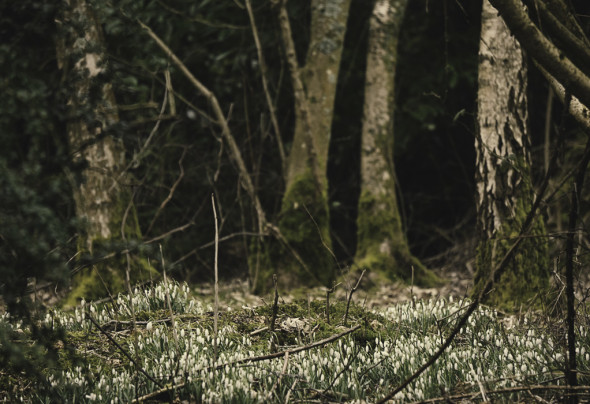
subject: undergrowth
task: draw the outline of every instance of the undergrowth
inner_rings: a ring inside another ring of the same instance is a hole
[[[25,402],[89,402],[124,403],[133,401],[168,402],[177,398],[191,402],[344,402],[376,401],[398,385],[434,354],[468,304],[465,300],[440,299],[411,301],[381,310],[369,311],[352,304],[345,327],[342,322],[347,302],[333,302],[330,307],[330,323],[326,322],[326,301],[304,301],[279,305],[274,330],[269,330],[273,309],[269,305],[222,311],[220,315],[216,358],[213,340],[213,308],[194,298],[186,284],[161,283],[152,288],[136,289],[131,297],[122,294],[113,302],[98,304],[84,302],[73,311],[52,310],[42,320],[43,325],[66,330],[64,345],[75,349],[60,349],[60,367],[43,370],[44,381],[27,380],[24,375],[1,379],[0,399]],[[564,350],[558,329],[535,315],[504,316],[486,306],[475,311],[447,351],[413,383],[396,396],[396,401],[405,402],[436,398],[456,400],[532,401],[537,396],[549,400],[564,396]],[[578,375],[581,386],[590,384],[590,339],[587,322],[581,321],[577,328]],[[30,331],[4,314],[0,322],[16,333],[27,335]],[[309,349],[293,351],[298,348],[338,334],[342,336]],[[167,290],[175,317],[172,323],[165,297]],[[135,332],[131,315],[131,301],[136,313]],[[16,392],[11,383],[17,383],[24,388]],[[263,357],[274,352],[275,358]]]

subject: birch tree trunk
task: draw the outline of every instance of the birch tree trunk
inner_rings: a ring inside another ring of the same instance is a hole
[[[310,284],[329,284],[335,276],[335,263],[330,251],[331,245],[328,198],[327,163],[336,88],[350,4],[350,0],[311,0],[311,19],[310,42],[304,66],[298,65],[287,13],[284,2],[280,1],[279,21],[281,26],[281,32],[294,90],[296,121],[293,141],[287,163],[286,187],[281,206],[279,228],[289,247],[268,246],[266,263],[259,265],[250,264],[254,291],[261,291],[268,287],[273,273],[280,270],[279,279],[284,282]]]
[[[57,47],[59,68],[64,72],[65,82],[71,94],[68,100],[69,120],[67,127],[68,138],[75,162],[82,166],[81,180],[74,192],[77,216],[86,222],[85,234],[80,239],[79,248],[84,254],[95,255],[124,237],[139,238],[140,232],[133,205],[129,210],[130,192],[120,186],[124,181],[125,151],[121,140],[108,133],[108,128],[119,121],[114,94],[110,83],[105,81],[104,75],[106,66],[104,43],[100,26],[93,13],[84,0],[70,0],[65,2],[62,18],[58,23],[60,34]],[[110,264],[97,265],[91,273],[79,273],[75,280],[75,287],[70,297],[71,304],[81,297],[89,299],[106,294],[104,283],[115,293],[121,291],[124,285],[124,267],[122,262],[117,261]],[[97,278],[98,270],[102,281]]]
[[[397,203],[393,155],[394,139],[393,129],[395,100],[395,78],[399,32],[407,4],[407,0],[377,0],[373,9],[370,24],[365,85],[365,97],[361,149],[361,194],[359,200],[357,223],[358,233],[358,241],[355,261],[359,267],[366,268],[381,273],[391,279],[411,280],[413,267],[416,282],[423,285],[436,283],[437,277],[429,271],[411,254],[403,228]]]
[[[484,0],[482,12],[482,27],[479,54],[478,126],[479,132],[476,142],[476,169],[478,224],[481,240],[478,247],[476,261],[476,291],[486,281],[495,265],[501,260],[519,233],[532,204],[534,193],[531,181],[527,114],[527,70],[526,59],[522,49],[494,8],[490,4],[488,0]],[[528,238],[521,245],[508,268],[497,282],[489,298],[492,303],[509,308],[527,302],[543,293],[548,286],[548,255],[544,224],[541,218],[536,218]]]

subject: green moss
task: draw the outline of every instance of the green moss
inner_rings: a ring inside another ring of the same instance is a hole
[[[254,240],[249,260],[253,290],[257,293],[263,293],[269,290],[271,286],[272,274],[276,273],[280,284],[287,285],[291,287],[301,285],[311,286],[320,285],[329,285],[335,277],[335,262],[330,252],[331,246],[331,240],[329,230],[329,213],[326,189],[319,189],[311,171],[307,169],[306,173],[296,178],[286,192],[283,199],[279,222],[279,229],[289,244],[289,248],[275,239],[266,239],[262,242]],[[294,256],[292,251],[296,252],[306,265],[305,269]]]
[[[429,270],[415,257],[410,252],[402,227],[401,220],[394,196],[386,195],[378,197],[368,191],[362,191],[359,201],[359,212],[357,221],[358,231],[358,243],[356,257],[356,263],[361,268],[366,268],[385,276],[391,280],[401,280],[407,282],[412,280],[412,267],[414,270],[414,284],[422,286],[431,287],[441,283],[441,279]]]
[[[126,279],[127,260],[126,255],[119,255],[84,269],[75,275],[73,279],[73,287],[64,303],[65,307],[77,305],[81,299],[92,300],[103,298],[110,293],[115,295],[126,290],[125,277]],[[122,250],[129,248],[129,244],[122,240],[121,233],[121,226],[129,201],[130,195],[124,192],[117,202],[113,203],[112,218],[110,226],[112,237],[108,239],[96,236],[92,241],[92,247],[94,256],[100,257],[100,255]],[[152,265],[145,259],[130,253],[131,262],[130,280],[132,284],[149,279],[150,272],[154,277],[158,273]],[[141,240],[141,232],[135,208],[133,205],[129,210],[125,224],[125,239],[134,242]],[[85,247],[87,243],[85,238],[81,237],[79,243],[78,248],[82,256],[87,252]]]
[[[550,266],[545,226],[542,217],[537,217],[533,222],[530,231],[521,243],[499,279],[494,285],[492,292],[485,298],[487,302],[508,311],[519,310],[521,305],[530,306],[538,306],[548,294],[549,290]],[[481,289],[487,280],[491,270],[497,266],[514,243],[531,208],[533,191],[529,182],[523,180],[518,191],[520,196],[517,200],[514,216],[503,220],[501,228],[492,239],[481,241],[477,249],[474,296],[480,293]]]

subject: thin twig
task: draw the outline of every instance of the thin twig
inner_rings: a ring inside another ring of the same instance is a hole
[[[211,199],[213,212],[214,216],[215,228],[215,244],[214,267],[214,293],[215,297],[214,318],[214,364],[217,360],[218,346],[218,318],[219,314],[218,285],[218,258],[219,236],[217,213],[215,205],[215,196],[212,192]]]
[[[356,284],[350,291],[348,296],[346,309],[343,321],[344,326],[346,326],[348,318],[349,309],[351,301],[353,294],[358,288],[363,277],[366,271],[364,268]]]
[[[137,22],[172,61],[195,88],[209,101],[217,120],[216,122],[221,128],[221,132],[223,137],[228,144],[230,151],[230,155],[239,169],[241,182],[251,199],[257,214],[258,220],[259,230],[262,234],[266,227],[266,219],[264,211],[258,197],[247,168],[242,157],[241,152],[232,134],[227,121],[217,99],[217,97],[194,76],[186,66],[166,44],[148,26],[138,19],[136,19]]]
[[[268,86],[267,74],[268,75],[266,64],[262,50],[262,47],[259,38],[255,19],[250,0],[246,0],[245,5],[248,12],[252,30],[253,37],[256,45],[262,82],[267,104],[275,133],[280,158],[283,172],[283,177],[286,172],[286,164],[287,160],[281,136],[281,134],[275,109],[273,104]]]
[[[172,309],[168,282],[166,274],[166,270],[165,263],[163,255],[162,245],[159,243],[159,247],[161,255],[161,259],[163,275],[165,291],[165,297],[168,308],[170,313],[171,323],[173,331],[173,337],[175,341],[176,349],[176,353],[179,354],[179,342],[176,328],[175,317],[173,309]]]
[[[287,373],[287,369],[289,360],[289,354],[288,352],[285,354],[283,367],[279,376],[269,391],[266,399],[270,401],[273,393],[279,384],[283,377],[283,375]]]
[[[184,147],[182,154],[178,162],[180,172],[176,180],[170,189],[169,193],[165,199],[161,203],[153,217],[151,222],[146,232],[146,234],[150,233],[157,219],[166,205],[169,203],[173,196],[175,191],[182,180],[185,174],[183,165],[183,161],[186,155],[188,148]]]

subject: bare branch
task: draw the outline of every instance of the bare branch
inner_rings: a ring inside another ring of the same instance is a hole
[[[585,106],[590,107],[590,79],[576,66],[551,42],[546,38],[529,18],[520,0],[488,0],[497,9],[512,33],[531,57],[532,57],[569,91],[581,101]]]
[[[150,233],[157,219],[161,213],[164,207],[169,203],[173,196],[175,191],[182,180],[184,176],[184,172],[183,161],[186,155],[188,149],[189,148],[185,147],[179,160],[178,163],[180,171],[179,175],[174,183],[170,189],[168,196],[164,200],[158,208],[146,232],[146,234]]]
[[[569,103],[569,112],[576,121],[590,134],[590,110],[575,97],[571,97],[571,101]],[[560,83],[543,68],[539,63],[535,63],[535,65],[546,79],[562,104],[565,104],[565,90],[562,84]]]
[[[267,104],[270,114],[275,134],[284,176],[286,169],[286,156],[282,140],[279,126],[273,101],[272,101],[268,86],[267,77],[268,74],[266,64],[262,50],[262,47],[259,39],[258,32],[253,11],[252,12],[251,0],[246,0],[245,3],[251,24],[252,32],[257,50],[262,82]]]
[[[227,121],[215,95],[205,86],[190,72],[186,66],[162,40],[146,25],[137,18],[137,22],[172,61],[193,85],[210,103],[217,121],[215,122],[221,127],[222,135],[230,148],[230,155],[238,167],[242,184],[251,199],[258,216],[259,231],[262,233],[266,230],[266,217],[254,187],[249,173],[247,169],[238,146],[232,134]]]

